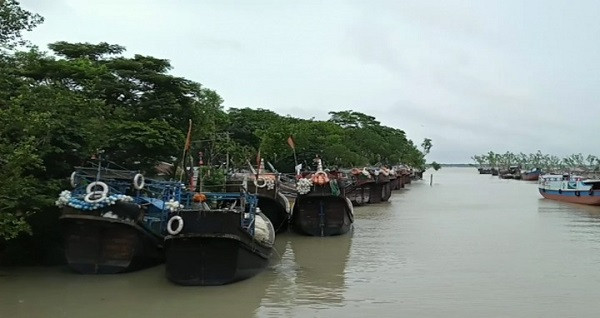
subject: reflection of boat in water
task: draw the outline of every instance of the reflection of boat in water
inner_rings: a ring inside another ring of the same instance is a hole
[[[274,269],[277,273],[276,279],[272,281],[266,292],[262,307],[271,314],[277,313],[285,314],[299,306],[305,305],[313,307],[317,306],[336,306],[344,304],[344,293],[347,287],[345,273],[350,253],[352,234],[318,239],[302,236],[288,236],[287,245],[283,253],[281,262]],[[286,236],[282,236],[277,239],[284,241]]]

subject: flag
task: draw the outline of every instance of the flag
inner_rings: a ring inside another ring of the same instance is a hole
[[[295,141],[292,135],[290,135],[287,140],[288,145],[293,149],[295,149]]]
[[[295,166],[295,168],[296,174],[299,175],[302,168],[302,163],[301,163]]]

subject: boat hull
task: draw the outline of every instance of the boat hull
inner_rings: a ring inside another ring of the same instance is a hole
[[[540,187],[539,191],[541,195],[545,198],[558,201],[572,203],[591,205],[600,205],[600,190],[581,191],[569,190],[561,190],[560,193],[556,190],[547,190]]]
[[[382,184],[381,201],[383,201],[385,202],[389,200],[391,196],[392,192],[391,185],[390,183],[384,183],[386,184]]]
[[[268,264],[270,252],[260,253],[253,244],[249,244],[236,235],[199,235],[190,234],[176,237],[168,236],[165,241],[166,259],[166,274],[168,279],[176,284],[194,286],[221,285],[232,283],[252,277],[266,268]]]
[[[536,172],[534,173],[526,173],[522,174],[521,179],[525,181],[538,181],[539,178],[541,174],[540,172]]]
[[[82,274],[113,274],[137,270],[159,264],[164,260],[161,241],[138,225],[130,221],[106,218],[98,216],[78,215],[62,215],[60,219],[63,233],[65,248],[65,256],[69,267]]]
[[[276,232],[277,233],[287,230],[290,218],[288,211],[289,207],[289,201],[281,194],[279,194],[278,200],[269,197],[258,195],[258,206],[263,214],[270,220],[273,225]],[[284,205],[283,199],[287,202],[287,209]]]
[[[351,204],[359,206],[369,203],[371,190],[370,191],[370,187],[375,183],[357,183],[359,184],[349,186],[345,190],[345,196],[353,203]]]
[[[378,203],[386,201],[388,201],[391,196],[391,191],[390,187],[389,182],[384,182],[386,183],[375,183],[370,186],[369,204],[370,203]]]
[[[299,234],[314,236],[331,236],[340,235],[346,233],[352,228],[353,218],[352,204],[348,198],[330,195],[299,195],[295,202],[292,217],[292,229]]]
[[[222,285],[236,282],[253,276],[266,268],[273,249],[272,244],[262,244],[240,226],[240,212],[232,210],[214,210],[206,211],[186,210],[176,214],[183,219],[183,226],[181,232],[175,235],[168,235],[165,240],[166,276],[172,282],[181,285]],[[269,224],[273,240],[275,234],[271,224]]]

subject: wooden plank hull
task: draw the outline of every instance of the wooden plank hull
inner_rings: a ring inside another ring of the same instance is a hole
[[[223,285],[246,279],[256,275],[267,267],[269,260],[269,255],[257,253],[256,248],[247,242],[243,242],[240,237],[233,235],[212,236],[194,235],[186,235],[179,237],[169,237],[165,240],[166,258],[166,275],[169,280],[179,285]]]
[[[113,274],[132,271],[155,265],[164,260],[161,242],[155,237],[133,222],[87,215],[63,215],[60,219],[62,226],[65,245],[65,255],[69,267],[82,274]]]
[[[348,198],[330,195],[299,195],[295,202],[293,211],[291,224],[294,231],[300,234],[315,236],[331,236],[344,234],[349,231],[352,226],[353,220],[353,215],[352,204]]]
[[[258,206],[263,214],[270,220],[273,225],[276,232],[277,233],[287,230],[290,219],[290,215],[288,211],[289,205],[289,201],[287,204],[288,207],[286,209],[285,203],[282,198],[288,199],[281,195],[277,198],[280,200],[276,200],[270,197],[258,195]]]
[[[184,223],[181,233],[174,235],[170,235],[165,238],[166,276],[172,282],[181,285],[222,285],[232,283],[252,277],[267,267],[272,251],[272,245],[261,244],[240,227],[240,213],[231,210],[211,211],[195,211],[187,210],[178,213]],[[271,227],[272,235],[274,231]]]
[[[369,189],[370,184],[365,184],[361,186],[352,186],[345,189],[345,196],[353,203],[351,204],[359,206],[369,203],[371,190]]]

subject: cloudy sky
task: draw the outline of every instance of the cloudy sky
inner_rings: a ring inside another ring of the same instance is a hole
[[[478,1],[445,0],[384,1],[368,0],[329,1],[157,0],[20,0],[24,8],[44,15],[47,21],[27,37],[42,47],[51,42],[62,40],[77,42],[107,42],[125,46],[130,54],[138,53],[172,60],[174,74],[194,80],[216,91],[224,98],[226,107],[267,108],[282,114],[305,118],[328,119],[328,111],[349,109],[373,115],[384,124],[405,130],[407,136],[418,144],[426,137],[433,139],[433,149],[427,160],[450,163],[469,162],[472,155],[489,151],[530,153],[538,150],[560,156],[577,153],[600,155],[600,141],[597,137],[600,117],[600,1],[518,0]]]

